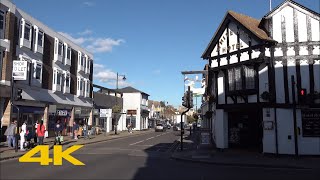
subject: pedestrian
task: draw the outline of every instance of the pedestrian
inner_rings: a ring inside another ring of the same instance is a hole
[[[36,122],[34,126],[35,130],[34,131],[34,138],[33,136],[34,140],[34,143],[37,143],[37,132],[38,122]]]
[[[16,144],[15,136],[16,132],[17,122],[16,120],[12,122],[11,123],[6,130],[4,135],[8,136],[7,137],[7,139],[8,147],[13,148],[15,148]]]
[[[85,122],[83,126],[84,139],[87,139],[88,137],[88,131],[87,133],[88,128],[86,122]]]
[[[62,137],[62,132],[64,128],[62,124],[62,122],[61,124],[59,119],[56,124],[54,129],[55,133],[55,140],[54,145],[56,145],[56,143],[60,143],[58,144],[61,145]]]
[[[21,151],[25,151],[24,146],[26,140],[27,130],[27,121],[24,121],[23,125],[21,126],[20,139],[20,149]]]
[[[43,145],[43,143],[45,132],[46,130],[44,125],[43,124],[43,120],[41,120],[40,123],[37,128],[38,145]]]
[[[72,127],[73,133],[73,139],[78,139],[78,133],[79,127],[77,123],[75,121],[73,124],[73,129]]]

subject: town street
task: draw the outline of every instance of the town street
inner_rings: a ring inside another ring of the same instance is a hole
[[[1,179],[195,179],[269,179],[280,179],[284,178],[292,180],[295,179],[316,179],[315,172],[311,170],[250,167],[224,166],[177,161],[170,158],[171,153],[175,140],[179,139],[179,133],[175,131],[169,130],[165,132],[155,132],[151,131],[148,133],[136,136],[131,136],[121,139],[117,139],[105,142],[88,145],[77,151],[73,155],[81,161],[85,163],[85,166],[75,166],[64,160],[62,166],[41,166],[37,163],[19,163],[17,159],[9,160],[1,162]]]

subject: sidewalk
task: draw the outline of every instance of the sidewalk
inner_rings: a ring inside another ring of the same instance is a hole
[[[94,136],[90,136],[90,139],[84,139],[82,136],[81,138],[77,140],[73,139],[69,136],[64,136],[64,140],[61,145],[65,147],[63,148],[67,148],[73,145],[77,145],[79,144],[83,145],[90,144],[107,141],[110,140],[115,139],[119,139],[130,136],[134,136],[151,132],[150,130],[144,130],[142,131],[133,131],[133,133],[129,133],[126,131],[122,131],[115,135],[114,132],[110,132],[106,134],[101,134]],[[11,148],[9,148],[3,143],[1,143],[0,150],[0,161],[8,159],[20,157],[29,151],[22,151],[18,150],[18,152],[15,152],[15,150]],[[48,149],[53,149],[54,143],[54,137],[49,137],[51,138],[45,138],[44,143],[44,145],[48,145],[51,147]]]
[[[193,162],[213,164],[219,165],[234,166],[260,167],[269,168],[283,168],[306,169],[315,169],[320,170],[320,157],[310,156],[301,156],[297,158],[293,156],[287,156],[265,155],[261,153],[255,152],[249,152],[246,150],[233,150],[229,149],[222,152],[213,147],[203,147],[205,148],[198,147],[197,139],[194,135],[190,136],[185,136],[183,142],[183,150],[181,153],[180,146],[181,142],[179,138],[179,145],[175,152],[172,154],[172,158],[177,160]],[[189,135],[189,131],[185,134]]]

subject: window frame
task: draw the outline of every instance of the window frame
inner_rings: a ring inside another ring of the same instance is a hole
[[[30,23],[26,21],[24,23],[24,30],[23,39],[29,41],[31,41],[31,38],[32,34],[31,36],[32,30],[32,28],[31,23]],[[28,32],[29,36],[29,39],[26,39],[26,31],[27,33],[26,29],[28,25],[29,29],[29,34]]]
[[[2,30],[0,27],[0,39],[4,39],[5,26],[6,22],[5,23],[6,20],[5,15],[6,13],[4,11],[0,10],[0,16],[4,17],[3,18],[2,24],[0,20],[0,22],[2,26]]]
[[[65,73],[65,87],[70,88],[70,73]]]
[[[57,78],[57,83],[56,84],[61,86],[61,80],[62,76],[61,72],[57,71],[56,76],[57,76],[56,80]],[[59,83],[58,84],[58,82],[59,82]]]
[[[44,32],[42,30],[38,29],[37,45],[39,46],[42,47],[44,46]],[[40,33],[42,37],[41,40],[41,45],[39,42],[39,37]]]
[[[227,70],[227,76],[228,78],[226,82],[227,84],[227,91],[230,92],[248,91],[255,90],[257,89],[258,85],[256,82],[257,75],[255,67],[251,65],[243,65],[239,66],[233,67]],[[253,73],[253,77],[249,77],[246,75],[248,75],[245,70],[246,68],[250,69]],[[249,88],[247,85],[249,81],[249,79],[251,79],[250,82],[251,86]],[[237,73],[239,76],[236,77]],[[237,77],[240,77],[238,80]],[[233,84],[232,86],[230,85]]]
[[[63,47],[64,47],[63,43],[60,40],[58,41],[58,51],[57,54],[58,54],[58,56],[63,56]],[[62,45],[60,46],[60,45]],[[60,48],[60,47],[62,47]],[[60,49],[61,49],[61,50]],[[60,54],[61,53],[61,54]]]
[[[67,54],[66,58],[70,60],[71,60],[71,47],[68,46],[67,48],[67,52],[66,50]],[[70,57],[69,58],[69,56],[70,56]]]
[[[34,69],[35,75],[34,79],[40,80],[41,82],[42,78],[42,64],[38,63],[35,63],[35,65]],[[40,67],[39,78],[37,78],[38,70],[37,72],[38,68],[39,67]]]

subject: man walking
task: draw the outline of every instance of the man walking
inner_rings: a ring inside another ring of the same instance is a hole
[[[54,128],[55,134],[55,140],[54,145],[56,145],[58,141],[59,145],[61,145],[62,137],[62,132],[64,128],[62,124],[61,122],[60,124],[60,120],[58,120],[55,126],[55,130]]]
[[[17,123],[16,119],[15,121],[11,122],[11,123],[5,132],[4,136],[5,134],[7,137],[8,147],[13,148],[11,147],[15,148],[16,145],[15,138]]]

